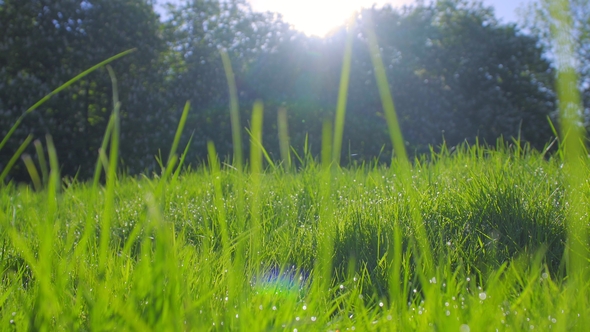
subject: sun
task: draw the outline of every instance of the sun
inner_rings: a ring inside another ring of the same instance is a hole
[[[393,6],[399,6],[414,2],[411,0],[250,0],[253,10],[258,11],[269,11],[281,13],[285,21],[293,25],[295,29],[303,32],[309,36],[313,35],[323,37],[334,28],[344,24],[354,12],[362,8],[368,8],[375,4],[379,7],[386,4],[390,4]]]

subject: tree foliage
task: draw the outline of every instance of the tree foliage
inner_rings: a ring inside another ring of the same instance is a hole
[[[164,68],[160,66],[162,56],[168,50],[160,35],[160,23],[149,2],[132,0],[113,1],[103,0],[82,1],[68,0],[5,0],[0,7],[0,50],[0,103],[2,131],[0,135],[4,135],[11,125],[26,109],[43,96],[89,67],[111,56],[131,48],[137,48],[138,52],[113,64],[119,82],[118,86],[122,104],[123,152],[138,155],[149,153],[153,154],[153,148],[162,145],[158,141],[160,135],[170,130],[163,119],[165,83],[163,79]],[[12,140],[14,147],[21,138],[32,132],[37,139],[51,133],[55,142],[64,174],[73,175],[81,171],[82,177],[91,172],[112,106],[112,87],[108,74],[104,70],[93,74],[56,96],[27,118]],[[14,150],[9,148],[0,152],[3,160],[10,157]],[[133,165],[134,158],[129,158],[127,163],[140,168],[145,165]]]
[[[6,0],[0,4],[0,120],[2,136],[18,116],[35,101],[81,71],[123,50],[136,47],[139,51],[114,63],[122,106],[122,159],[131,173],[155,169],[154,155],[169,146],[180,111],[188,99],[193,106],[187,125],[184,141],[193,136],[188,162],[206,159],[206,141],[213,140],[220,154],[229,155],[232,150],[227,83],[219,53],[224,48],[230,56],[236,79],[241,110],[242,124],[247,124],[252,103],[259,98],[265,102],[264,144],[271,156],[279,156],[276,119],[278,108],[287,108],[292,145],[299,149],[307,139],[316,153],[320,146],[322,120],[334,117],[346,35],[353,32],[354,40],[347,116],[345,127],[343,161],[381,157],[388,159],[388,136],[366,40],[367,29],[375,29],[406,143],[415,152],[427,151],[429,145],[458,144],[465,140],[493,143],[500,135],[507,139],[517,136],[541,148],[552,136],[546,118],[554,110],[553,73],[536,38],[526,35],[515,26],[499,24],[491,9],[459,0],[446,0],[399,9],[388,7],[367,9],[357,14],[351,32],[340,26],[327,38],[308,37],[292,29],[277,13],[254,13],[244,0],[190,0],[178,6],[169,5],[166,21],[160,21],[149,0]],[[93,74],[53,99],[26,119],[8,149],[0,150],[0,163],[4,164],[24,137],[30,133],[41,139],[47,132],[54,136],[65,174],[85,176],[92,168],[112,106],[110,80],[105,70]]]
[[[472,140],[476,137],[493,144],[496,138],[502,135],[507,138],[521,134],[525,140],[541,146],[548,140],[549,129],[546,118],[553,109],[552,79],[550,66],[541,57],[542,52],[535,44],[535,39],[521,34],[514,25],[499,25],[490,9],[460,1],[440,1],[432,5],[413,8],[401,14],[396,23],[394,11],[385,9],[373,14],[377,31],[384,51],[392,61],[390,80],[395,85],[391,88],[399,94],[397,98],[402,118],[414,124],[404,126],[411,131],[407,136],[419,143],[433,144],[442,131],[449,143],[454,145],[466,138]]]

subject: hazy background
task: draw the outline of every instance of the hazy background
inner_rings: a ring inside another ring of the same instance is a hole
[[[280,160],[277,129],[277,111],[287,110],[290,143],[300,157],[307,142],[308,152],[317,157],[321,146],[322,122],[333,121],[347,36],[352,36],[352,59],[341,160],[348,165],[372,160],[388,164],[393,154],[367,42],[369,28],[375,31],[391,92],[393,96],[407,150],[414,156],[423,157],[445,145],[450,149],[462,143],[495,145],[499,142],[511,144],[517,139],[542,151],[555,137],[549,121],[557,124],[554,83],[555,67],[550,56],[552,49],[546,0],[541,0],[518,16],[515,12],[525,2],[442,0],[431,2],[380,2],[372,9],[370,1],[305,1],[253,0],[249,5],[241,0],[204,0],[176,1],[169,6],[150,0],[0,0],[0,138],[4,136],[28,107],[82,71],[118,53],[135,47],[137,51],[111,64],[117,76],[121,113],[121,152],[123,169],[130,174],[159,172],[159,160],[165,159],[186,101],[192,105],[181,145],[191,142],[186,161],[196,166],[206,161],[208,140],[213,142],[221,156],[228,157],[233,153],[227,80],[220,56],[220,49],[228,50],[238,90],[241,127],[248,128],[253,102],[264,101],[264,146],[272,159]],[[49,100],[43,106],[28,115],[0,154],[0,170],[5,166],[29,134],[41,144],[49,133],[55,141],[63,174],[83,178],[91,176],[112,109],[113,84],[105,68],[91,74]],[[590,0],[571,0],[577,65],[587,127],[590,109]],[[25,181],[29,178],[23,163],[17,163],[11,177]],[[356,23],[350,31],[343,27],[343,22],[352,17]],[[25,152],[35,157],[38,152],[32,146]],[[243,130],[246,153],[249,137]]]

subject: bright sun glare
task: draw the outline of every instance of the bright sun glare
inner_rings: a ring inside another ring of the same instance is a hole
[[[291,24],[298,30],[303,32],[308,35],[324,36],[332,29],[343,24],[353,13],[361,8],[368,8],[375,4],[380,7],[386,4],[390,4],[395,7],[412,3],[412,0],[249,0],[250,3],[255,11],[269,11],[281,13],[285,21]]]

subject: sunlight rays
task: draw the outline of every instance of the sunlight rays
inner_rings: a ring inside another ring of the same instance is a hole
[[[379,7],[388,4],[397,7],[414,2],[411,0],[250,0],[252,7],[255,11],[270,11],[282,13],[285,21],[291,24],[298,30],[303,32],[307,35],[313,35],[323,37],[333,29],[344,24],[347,19],[356,11],[362,8],[368,8],[375,4]]]

